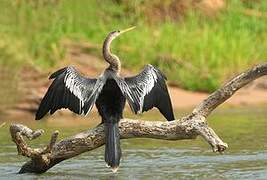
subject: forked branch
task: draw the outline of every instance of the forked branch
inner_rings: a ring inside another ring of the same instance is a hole
[[[224,152],[228,146],[222,141],[210,127],[208,127],[206,119],[213,110],[232,96],[236,91],[252,81],[262,76],[267,75],[267,63],[255,67],[245,72],[240,74],[231,80],[222,87],[213,93],[204,100],[195,108],[191,114],[182,118],[181,119],[169,122],[153,121],[148,121],[125,119],[121,120],[119,124],[120,134],[122,139],[133,138],[150,138],[170,140],[195,139],[199,135],[203,137],[211,146],[214,152]],[[34,149],[28,146],[24,139],[26,137],[31,140],[40,136],[43,132],[43,130],[38,130],[34,131],[23,125],[19,124],[12,124],[10,127],[10,132],[13,140],[17,146],[18,153],[24,156],[31,158],[31,160],[24,164],[19,173],[25,173],[29,172],[38,173],[42,173],[46,171],[63,160],[71,158],[85,152],[98,148],[104,144],[104,127],[101,125],[90,130],[86,131],[65,139],[56,143],[58,132],[53,133],[50,141],[46,147]]]

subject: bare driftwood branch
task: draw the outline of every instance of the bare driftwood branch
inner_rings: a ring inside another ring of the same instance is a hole
[[[201,115],[205,117],[206,117],[216,108],[221,104],[225,102],[228,99],[238,90],[254,80],[262,76],[267,75],[267,63],[261,65],[259,65],[247,71],[240,74],[232,79],[223,86],[214,92],[199,104],[193,111],[193,113]]]
[[[250,70],[240,74],[231,80],[222,87],[213,93],[197,106],[190,115],[184,117],[178,120],[169,122],[153,121],[147,121],[127,119],[122,119],[119,124],[120,133],[121,139],[134,138],[152,138],[170,140],[195,139],[199,135],[203,137],[210,145],[214,152],[223,152],[228,147],[208,125],[206,119],[211,112],[217,107],[232,96],[236,91],[257,78],[267,74],[267,64],[263,64],[255,67]],[[22,166],[19,173],[28,173],[26,172],[41,173],[45,172],[50,168],[64,160],[71,158],[85,152],[98,148],[104,144],[104,129],[103,125],[98,126],[90,130],[78,134],[60,141],[56,143],[57,138],[59,133],[57,131],[52,134],[51,139],[47,146],[42,148],[30,148],[23,138],[25,137],[31,140],[36,138],[43,134],[44,130],[38,130],[34,131],[24,125],[18,124],[12,124],[10,127],[10,131],[12,139],[17,146],[18,153],[31,159]]]

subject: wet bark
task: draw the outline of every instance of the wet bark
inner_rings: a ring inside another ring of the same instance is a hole
[[[236,91],[252,81],[262,76],[267,75],[267,63],[255,67],[236,76],[201,102],[190,114],[180,119],[169,122],[136,120],[128,119],[122,119],[119,124],[120,133],[121,139],[134,138],[150,138],[170,140],[194,139],[199,135],[203,137],[212,148],[214,152],[224,152],[228,147],[208,125],[206,119],[211,112],[221,104],[231,97]],[[104,143],[104,129],[103,124],[94,128],[57,142],[56,143],[59,132],[56,131],[52,134],[51,139],[47,146],[42,148],[32,148],[25,142],[24,137],[32,140],[38,137],[45,132],[42,130],[32,130],[26,126],[21,124],[12,124],[10,127],[10,131],[13,142],[17,145],[17,150],[19,154],[30,158],[30,160],[23,165],[18,173],[42,173],[64,160],[74,157],[84,152],[93,150],[103,145]]]

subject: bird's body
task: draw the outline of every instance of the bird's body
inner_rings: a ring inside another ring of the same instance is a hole
[[[119,120],[123,118],[123,110],[125,105],[126,99],[122,93],[116,82],[113,78],[108,78],[97,100],[96,101],[96,106],[100,115],[102,118],[102,123],[104,124],[105,128],[105,138],[106,136],[105,143],[106,141],[105,147],[106,145],[105,152],[105,160],[108,166],[114,168],[115,172],[118,167],[120,162],[121,154],[119,135],[118,124]]]
[[[126,99],[122,93],[115,80],[113,79],[107,79],[106,83],[103,88],[96,101],[96,106],[100,115],[102,118],[102,122],[108,122],[108,117],[104,117],[106,116],[110,116],[115,117],[121,119],[123,116],[123,110],[125,105]]]
[[[111,65],[96,79],[87,78],[80,75],[74,67],[70,66],[61,69],[57,71],[50,76],[50,79],[54,79],[43,99],[36,114],[36,120],[40,119],[49,112],[52,114],[57,110],[63,108],[67,108],[78,114],[88,114],[95,103],[105,128],[106,143],[105,141],[105,160],[107,164],[114,172],[118,169],[121,157],[119,130],[118,126],[119,120],[123,118],[123,112],[126,100],[134,113],[141,113],[149,110],[154,107],[158,108],[165,118],[170,121],[174,120],[174,116],[171,102],[165,81],[166,77],[157,69],[151,65],[147,65],[141,73],[135,76],[126,78],[120,77],[120,62],[117,56],[116,56],[110,52],[110,47],[111,41],[121,34],[131,29],[131,28],[124,31],[115,31],[110,33],[104,42],[103,49],[103,53],[104,59]]]

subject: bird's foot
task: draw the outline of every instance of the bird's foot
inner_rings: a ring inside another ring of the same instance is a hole
[[[119,168],[120,167],[112,167],[111,169],[113,173],[116,173]]]

